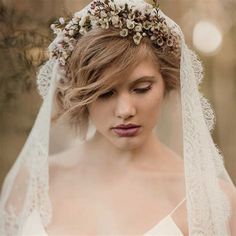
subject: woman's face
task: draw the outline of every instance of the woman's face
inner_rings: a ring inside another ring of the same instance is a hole
[[[124,78],[120,78],[120,82],[116,86],[100,96],[98,98],[95,102],[89,104],[88,109],[91,121],[95,126],[98,133],[119,148],[124,149],[131,149],[140,146],[151,134],[157,123],[164,94],[164,82],[157,66],[152,60],[151,58],[146,58],[139,63],[130,73],[126,74]],[[114,128],[120,125],[126,125],[129,124],[138,126],[138,128],[133,127],[133,128],[118,129]],[[106,72],[109,73],[108,69]]]

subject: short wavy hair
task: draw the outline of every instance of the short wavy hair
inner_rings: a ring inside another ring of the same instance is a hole
[[[76,128],[81,139],[84,140],[86,136],[89,122],[89,115],[87,105],[96,100],[98,96],[104,93],[118,83],[116,78],[121,74],[133,68],[146,56],[150,56],[157,65],[163,78],[165,86],[165,96],[172,90],[179,88],[180,82],[179,76],[180,58],[172,55],[167,55],[156,48],[149,38],[143,38],[139,46],[135,45],[131,37],[121,37],[117,29],[103,29],[99,28],[92,30],[80,38],[79,38],[76,46],[66,66],[66,81],[59,81],[56,91],[56,100],[58,105],[58,109],[54,121],[66,115],[69,124]],[[114,68],[111,73],[107,74],[106,71],[110,67]]]

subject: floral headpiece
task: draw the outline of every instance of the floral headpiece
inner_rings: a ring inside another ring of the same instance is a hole
[[[50,57],[58,59],[61,66],[65,66],[68,59],[72,53],[77,42],[80,37],[95,28],[101,27],[99,28],[107,29],[111,27],[119,29],[121,37],[132,36],[135,44],[139,45],[143,37],[149,37],[156,47],[168,53],[170,53],[176,56],[180,54],[179,36],[174,29],[169,27],[164,17],[160,16],[159,11],[159,6],[155,0],[153,5],[143,2],[145,1],[119,0],[93,0],[89,6],[83,10],[75,13],[72,19],[66,20],[61,17],[58,22],[51,25],[52,29],[57,36],[53,43],[49,46]]]

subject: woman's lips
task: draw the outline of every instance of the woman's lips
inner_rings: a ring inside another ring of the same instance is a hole
[[[138,132],[140,129],[140,127],[135,127],[131,128],[113,128],[114,131],[118,136],[123,137],[129,137],[136,136]]]

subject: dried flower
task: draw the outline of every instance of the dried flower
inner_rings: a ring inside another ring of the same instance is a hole
[[[135,44],[139,45],[141,41],[142,37],[142,36],[139,32],[137,33],[133,36],[133,37]]]
[[[141,32],[142,30],[142,25],[140,24],[136,26],[135,27],[135,31],[137,32]]]
[[[62,57],[59,58],[59,63],[64,66],[65,66],[66,62],[66,60]]]
[[[135,22],[129,19],[128,18],[126,22],[127,26],[128,29],[133,29],[135,26]]]
[[[79,32],[81,35],[85,35],[87,32],[87,30],[85,28],[81,28]]]
[[[60,17],[59,20],[60,24],[63,25],[65,24],[65,21],[63,17]]]
[[[120,20],[119,16],[115,15],[116,16],[112,16],[111,19],[113,26],[119,26]]]
[[[69,50],[72,51],[74,50],[74,46],[71,44],[69,44]]]
[[[69,37],[65,37],[64,40],[67,44],[70,40],[70,38]]]
[[[99,23],[101,27],[101,28],[106,29],[110,28],[109,27],[109,22],[107,18],[103,18],[105,19],[101,19],[100,18]]]
[[[172,46],[174,45],[173,41],[171,40],[167,40],[167,46],[171,47]]]
[[[80,18],[73,18],[72,21],[74,25],[78,25],[79,19]]]
[[[51,24],[50,28],[54,31],[56,27],[55,24]]]
[[[74,35],[74,30],[69,30],[69,35],[72,36]]]
[[[129,31],[127,30],[129,29],[122,29],[122,31],[120,31],[120,35],[123,37],[126,37],[127,36]]]
[[[110,4],[110,8],[114,11],[116,11],[116,9],[117,9],[115,4],[113,3],[115,2],[111,2]]]
[[[149,38],[153,41],[157,39],[158,38],[154,35],[153,35]]]
[[[162,46],[164,44],[164,40],[162,38],[158,38],[157,40],[157,44],[160,46]]]
[[[149,30],[151,27],[152,26],[150,21],[145,21],[143,24],[144,29]]]
[[[101,16],[102,18],[106,18],[107,17],[107,13],[105,11],[101,11]]]
[[[173,27],[167,25],[166,19],[158,14],[158,5],[156,0],[153,5],[142,3],[135,4],[131,2],[128,3],[124,0],[120,0],[118,5],[112,0],[93,0],[88,9],[75,13],[71,20],[66,25],[66,21],[63,17],[59,18],[59,23],[53,24],[52,23],[51,28],[57,36],[57,37],[50,46],[50,55],[55,58],[59,59],[60,64],[64,66],[73,51],[78,39],[79,35],[84,35],[89,31],[97,27],[100,27],[104,29],[109,29],[110,25],[120,29],[120,36],[125,37],[131,35],[135,44],[139,45],[143,37],[149,37],[158,47],[162,47],[162,49],[175,55],[178,55],[180,46],[179,43],[179,37],[180,37]]]

